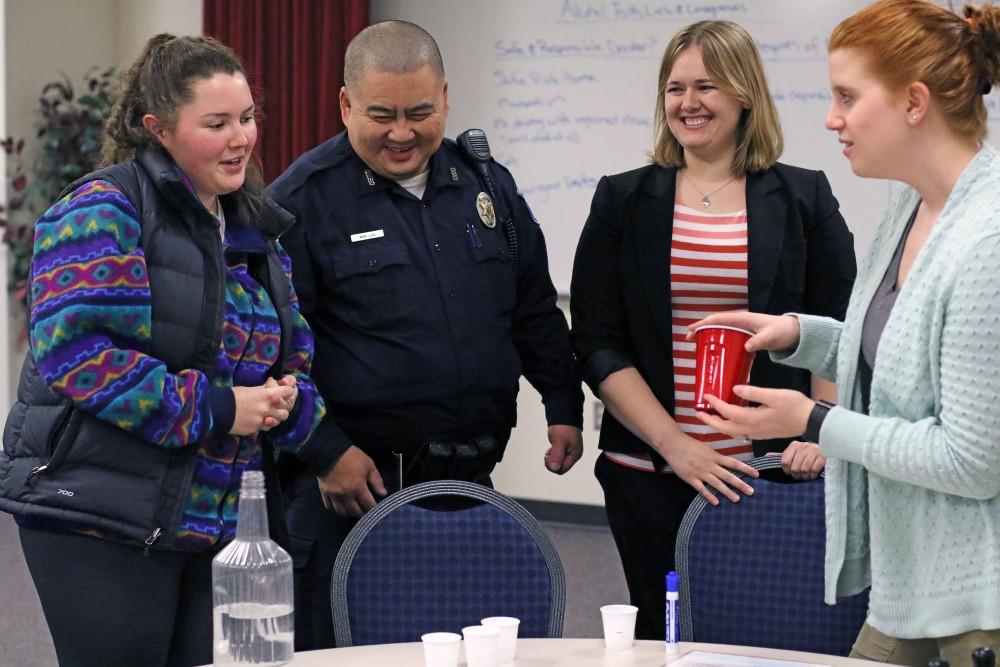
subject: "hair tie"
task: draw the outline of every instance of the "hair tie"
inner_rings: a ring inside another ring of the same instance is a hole
[[[989,94],[992,89],[992,84],[987,76],[984,75],[979,78],[977,89],[979,94],[984,96]]]

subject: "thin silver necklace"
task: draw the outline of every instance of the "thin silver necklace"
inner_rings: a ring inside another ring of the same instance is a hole
[[[686,179],[696,190],[702,196],[700,203],[703,208],[707,208],[711,206],[712,203],[710,198],[719,192],[736,179],[735,175],[720,186],[711,192],[706,194],[701,188],[696,185],[694,181],[690,178],[689,174],[685,172],[684,175]]]

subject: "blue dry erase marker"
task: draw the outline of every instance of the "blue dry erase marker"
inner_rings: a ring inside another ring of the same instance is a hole
[[[672,571],[667,574],[665,579],[666,593],[665,629],[666,649],[668,653],[676,653],[678,649],[678,626],[679,580],[676,572]]]

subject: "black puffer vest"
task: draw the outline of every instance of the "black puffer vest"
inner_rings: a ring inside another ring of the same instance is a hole
[[[168,447],[153,444],[73,406],[71,402],[51,391],[38,373],[30,350],[21,371],[16,401],[7,418],[0,455],[0,510],[20,515],[46,517],[112,532],[162,549],[170,549],[188,496],[196,455],[196,446]],[[220,344],[225,304],[225,274],[224,259],[215,221],[186,185],[167,156],[157,149],[139,149],[135,159],[91,173],[67,187],[63,195],[92,180],[106,180],[117,186],[135,206],[142,224],[141,245],[146,261],[152,304],[152,356],[165,362],[170,373],[192,368],[213,376]],[[241,193],[220,198],[228,221],[254,220],[267,241],[269,251],[251,261],[250,272],[267,290],[277,311],[282,330],[282,359],[288,358],[292,336],[292,309],[289,285],[273,240],[293,222],[292,216],[269,200],[258,215],[251,215]],[[284,533],[275,475],[267,474],[272,537],[281,541]],[[274,377],[283,375],[283,362],[270,369]],[[269,450],[264,452],[266,474],[272,459]]]

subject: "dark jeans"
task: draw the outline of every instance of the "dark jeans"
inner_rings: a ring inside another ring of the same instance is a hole
[[[141,548],[83,535],[46,531],[21,526],[19,530],[22,548],[52,636],[60,667],[99,667],[138,665],[145,667],[183,667],[212,663],[212,609],[211,562],[216,552],[189,553],[151,550],[146,556]]]
[[[306,473],[294,477],[285,489],[286,513],[290,537],[290,549],[294,567],[295,631],[295,651],[329,648],[335,645],[330,597],[332,567],[340,547],[358,519],[338,515],[323,506],[316,478]]]
[[[340,549],[348,534],[358,521],[357,518],[340,516],[323,506],[316,478],[305,471],[294,476],[285,487],[285,497],[294,568],[295,590],[295,651],[315,650],[334,647],[335,642],[330,594],[333,567]],[[398,474],[393,469],[379,469],[389,494],[399,489]],[[493,486],[488,477],[476,481],[487,486]]]
[[[636,639],[665,639],[665,575],[675,568],[675,551],[678,529],[685,513],[697,492],[674,474],[665,474],[633,469],[610,461],[601,454],[595,465],[595,474],[604,491],[606,511],[610,528],[619,552],[632,604],[639,609],[636,624]]]

